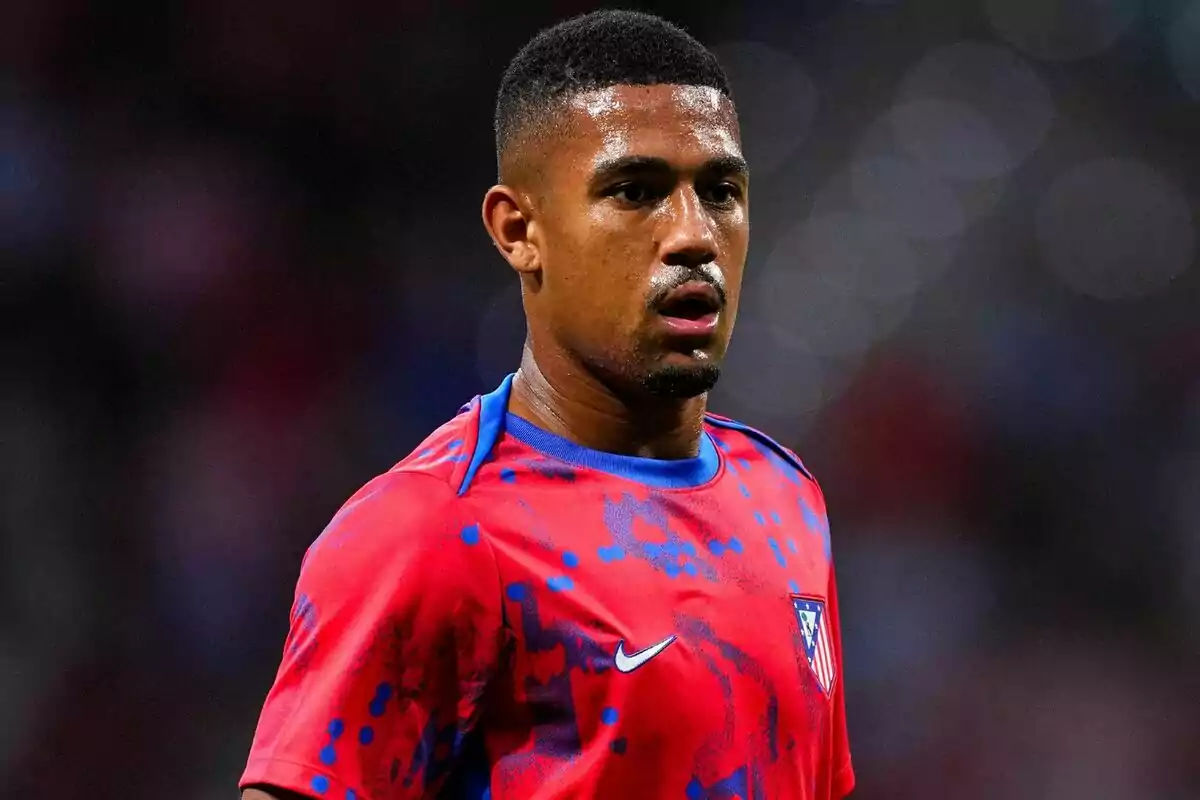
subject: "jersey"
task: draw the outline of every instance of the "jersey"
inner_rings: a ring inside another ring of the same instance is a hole
[[[607,454],[583,448],[507,412],[511,375],[494,393],[477,398],[399,464],[355,493],[310,547],[302,563],[281,665],[265,703],[240,786],[274,786],[317,798],[389,800],[400,798],[625,798],[839,800],[854,784],[845,720],[838,607],[826,512],[819,486],[795,456],[757,431],[718,416],[707,415],[698,457],[666,461]]]

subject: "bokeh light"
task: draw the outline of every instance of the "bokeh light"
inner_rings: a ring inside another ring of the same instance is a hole
[[[887,220],[903,235],[917,239],[943,239],[960,234],[967,224],[966,213],[954,191],[950,186],[912,160],[890,155],[860,160],[851,167],[852,190],[861,207],[867,212]]]
[[[994,211],[1011,179],[1007,171],[991,178],[953,180],[941,175],[927,163],[905,152],[897,138],[892,116],[894,108],[890,109],[868,127],[847,169],[820,196],[820,208],[826,211],[853,208],[863,210],[874,209],[874,213],[893,222],[902,234],[924,248],[936,242],[947,242],[966,232],[969,226]],[[864,173],[864,167],[879,174]]]
[[[1037,58],[1048,60],[1073,60],[1095,55],[1110,47],[1139,18],[1141,0],[985,0],[984,7],[989,21],[1000,36],[1019,49]]]
[[[1080,165],[1058,179],[1043,198],[1037,212],[1037,238],[1044,263],[1069,286],[1086,295],[1104,299],[1137,297],[1161,288],[1186,270],[1195,253],[1196,239],[1194,213],[1188,200],[1159,170],[1132,160],[1106,159]]]
[[[811,269],[819,271],[824,281],[847,295],[856,295],[868,300],[886,302],[910,295],[920,287],[920,275],[908,244],[889,222],[864,213],[845,213],[815,216],[804,223],[777,247],[771,262],[784,258],[793,242],[799,245],[802,262]]]
[[[755,314],[773,328],[776,336],[784,335],[798,346],[818,356],[851,356],[862,352],[873,342],[874,326],[869,310],[860,298],[831,283],[823,273],[794,269],[768,271],[753,290],[762,314]]]
[[[266,267],[268,258],[256,251],[271,237],[271,209],[283,207],[274,183],[261,165],[220,147],[188,145],[164,148],[144,157],[133,157],[114,166],[99,179],[105,200],[97,212],[93,233],[100,266],[98,277],[116,305],[128,314],[171,324],[182,310],[210,298],[224,280],[248,281],[250,275]]]
[[[931,170],[944,178],[963,180],[994,178],[1014,169],[1040,146],[1053,120],[1054,108],[1050,92],[1030,67],[1010,51],[996,46],[971,43],[958,43],[931,51],[905,78],[897,104],[890,117],[896,139],[903,149]]]

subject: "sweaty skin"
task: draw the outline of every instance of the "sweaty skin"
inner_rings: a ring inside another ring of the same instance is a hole
[[[706,394],[683,399],[652,396],[641,389],[642,378],[668,368],[688,372],[720,365],[726,350],[736,315],[749,238],[749,178],[742,155],[735,109],[724,95],[705,86],[617,86],[578,94],[565,104],[564,120],[537,142],[538,170],[513,170],[524,177],[489,189],[483,205],[484,223],[500,251],[521,277],[529,335],[509,410],[547,430],[596,450],[657,458],[682,458],[696,455]],[[721,288],[725,300],[715,332],[701,340],[672,339],[651,303],[690,276]]]

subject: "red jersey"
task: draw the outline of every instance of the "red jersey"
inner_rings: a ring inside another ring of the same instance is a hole
[[[825,507],[819,487],[795,456],[754,429],[708,415],[698,458],[664,461],[600,453],[556,437],[507,412],[511,375],[494,393],[476,399],[403,461],[352,497],[308,550],[301,569],[282,663],[263,710],[241,786],[266,785],[335,800],[449,797],[524,800],[528,798],[839,800],[854,787],[844,713],[838,608]]]

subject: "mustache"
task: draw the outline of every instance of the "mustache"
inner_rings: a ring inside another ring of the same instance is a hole
[[[656,275],[654,291],[652,291],[647,306],[653,308],[659,306],[671,292],[688,283],[699,282],[707,284],[713,288],[718,295],[722,308],[726,305],[725,279],[722,270],[716,265],[711,263],[695,267],[673,266]]]

